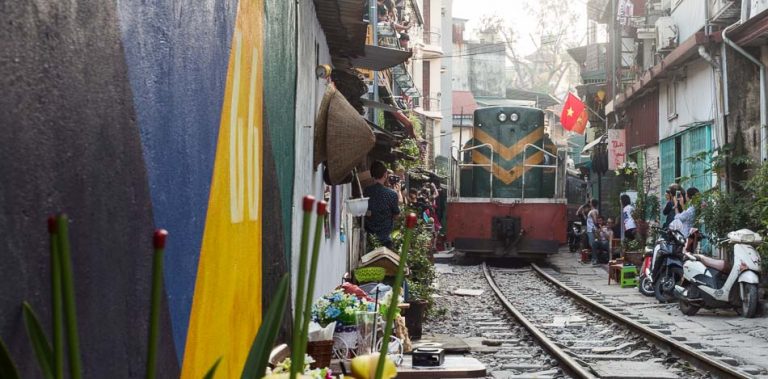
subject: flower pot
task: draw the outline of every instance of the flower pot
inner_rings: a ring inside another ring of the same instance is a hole
[[[427,302],[419,300],[417,301],[409,302],[410,306],[409,308],[405,310],[404,314],[406,321],[406,327],[408,331],[408,334],[411,340],[417,340],[421,338],[422,334],[422,328],[426,310]]]
[[[337,325],[334,334],[334,341],[333,348],[338,350],[349,349],[355,349],[357,345],[358,331],[356,325]]]
[[[311,341],[307,343],[307,348],[306,353],[311,356],[315,361],[309,365],[312,369],[329,367],[333,353],[334,340],[328,340],[326,341]]]

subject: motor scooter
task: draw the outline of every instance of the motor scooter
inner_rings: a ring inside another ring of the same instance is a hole
[[[680,231],[672,227],[668,229],[662,229],[661,238],[658,239],[652,257],[650,279],[653,285],[654,295],[659,302],[664,303],[670,302],[675,300],[674,290],[676,284],[682,283],[683,275],[683,249],[686,243],[686,239]]]
[[[574,221],[568,233],[568,237],[569,251],[572,253],[579,251],[583,243],[582,241],[584,237],[586,229],[580,221]]]
[[[679,300],[680,309],[683,314],[691,316],[696,314],[700,308],[733,308],[743,316],[750,319],[756,315],[758,308],[758,295],[759,275],[761,268],[761,259],[755,247],[764,241],[760,235],[747,229],[743,229],[728,233],[726,240],[715,241],[718,246],[733,245],[733,261],[730,266],[727,261],[710,258],[699,254],[684,253],[688,260],[684,263],[684,280],[682,284],[675,286],[674,294]]]
[[[646,246],[644,252],[643,262],[640,269],[638,279],[638,289],[640,293],[644,295],[649,297],[654,296],[654,292],[653,281],[651,272],[651,268],[653,260],[654,252],[654,247],[650,247]]]

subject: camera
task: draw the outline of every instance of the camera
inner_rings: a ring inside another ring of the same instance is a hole
[[[395,175],[390,175],[388,179],[390,185],[394,185],[400,182],[401,180],[401,178],[399,176]]]

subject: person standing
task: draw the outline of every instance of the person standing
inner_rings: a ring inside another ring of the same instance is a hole
[[[687,238],[689,235],[695,221],[695,208],[691,202],[694,196],[698,195],[699,191],[696,187],[691,187],[683,194],[679,190],[675,197],[675,210],[677,213],[674,220],[679,220],[682,224],[680,232]]]
[[[592,264],[597,264],[598,248],[597,242],[598,236],[598,222],[599,212],[598,207],[599,203],[597,199],[592,199],[590,205],[591,209],[587,215],[587,234],[590,247],[592,251],[591,258]]]
[[[667,202],[663,210],[663,214],[665,217],[665,221],[663,224],[663,228],[667,228],[674,219],[676,215],[675,209],[674,198],[675,194],[679,191],[680,187],[676,184],[672,184],[666,191],[665,195]]]
[[[396,191],[385,186],[388,180],[387,169],[383,163],[379,161],[375,161],[371,166],[370,171],[375,183],[365,188],[363,192],[364,196],[369,198],[368,205],[368,209],[365,220],[365,229],[367,233],[375,236],[383,246],[392,249],[393,245],[391,238],[391,234],[394,227],[394,218],[400,214],[399,201],[399,197]]]
[[[636,231],[636,224],[634,219],[632,215],[635,208],[632,206],[630,197],[626,194],[622,194],[620,198],[621,203],[622,207],[622,217],[624,229],[624,237],[629,240],[634,240]]]

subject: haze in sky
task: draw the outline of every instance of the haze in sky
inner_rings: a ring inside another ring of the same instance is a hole
[[[480,19],[487,15],[497,15],[502,16],[508,25],[513,25],[518,32],[524,35],[529,35],[524,31],[534,29],[536,25],[536,19],[530,16],[524,6],[526,3],[534,7],[538,6],[539,0],[453,0],[453,17],[458,18],[468,19],[466,29],[468,38],[472,38],[474,31],[478,28]],[[583,36],[586,30],[586,6],[584,1],[580,0],[568,1],[573,11],[582,16],[583,20],[574,26],[574,36]],[[535,48],[530,38],[520,38],[517,47],[523,56],[533,52]]]

